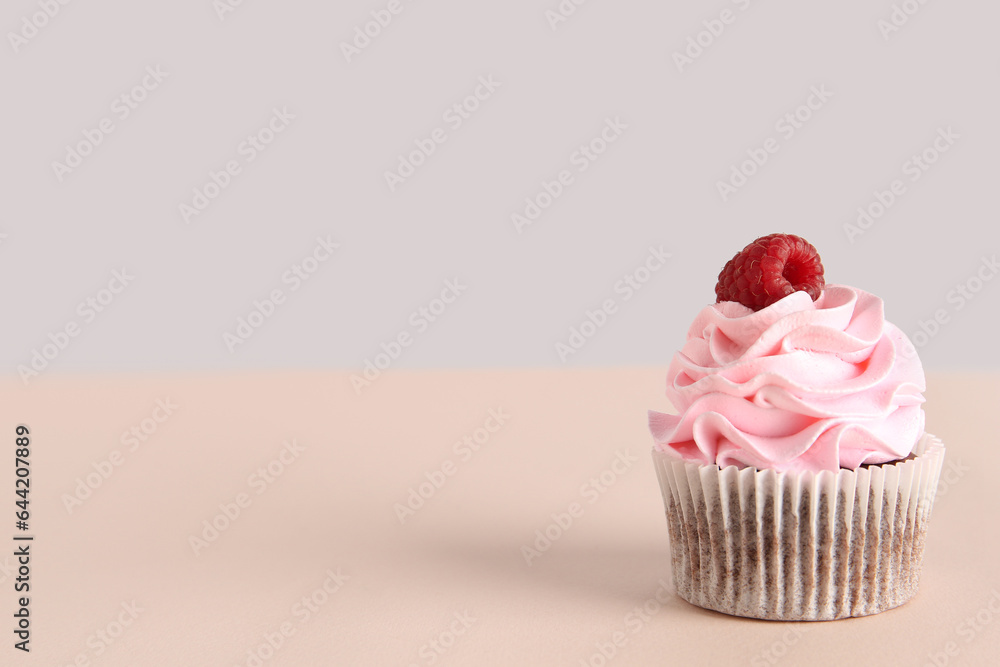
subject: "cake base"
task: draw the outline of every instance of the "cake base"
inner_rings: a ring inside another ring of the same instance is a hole
[[[944,453],[943,443],[932,435],[923,436],[911,459],[853,470],[793,473],[685,463],[654,449],[653,455],[667,516],[674,583],[678,595],[694,605],[732,615],[773,620],[830,620],[874,614],[905,604],[917,591],[927,528]]]

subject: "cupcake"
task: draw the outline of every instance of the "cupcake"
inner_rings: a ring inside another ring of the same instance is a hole
[[[716,287],[717,302],[701,310],[669,367],[666,394],[678,414],[648,413],[654,443],[653,456],[667,516],[674,585],[678,595],[692,604],[732,615],[777,620],[827,620],[875,614],[906,603],[917,590],[927,526],[944,452],[941,441],[924,432],[924,374],[913,345],[899,329],[884,319],[882,299],[861,289],[825,283],[822,264],[814,247],[798,236],[775,234],[757,239],[726,264]]]

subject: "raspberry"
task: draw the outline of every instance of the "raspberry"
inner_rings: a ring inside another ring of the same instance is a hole
[[[716,290],[717,302],[736,301],[755,311],[761,310],[795,291],[805,291],[815,301],[825,285],[822,263],[816,249],[804,239],[798,236],[785,234],[772,234],[757,239],[734,256],[720,272]]]

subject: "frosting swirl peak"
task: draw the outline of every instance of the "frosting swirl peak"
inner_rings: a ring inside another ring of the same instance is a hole
[[[884,319],[883,300],[863,290],[828,284],[815,303],[806,292],[795,292],[756,312],[737,302],[726,301],[705,307],[691,324],[684,347],[674,357],[669,368],[666,395],[680,415],[649,412],[649,424],[657,449],[700,463],[784,471],[856,469],[859,465],[884,463],[907,457],[924,431],[924,372],[911,344],[902,331]]]

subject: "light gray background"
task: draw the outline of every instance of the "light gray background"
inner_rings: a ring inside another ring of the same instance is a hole
[[[673,253],[669,264],[617,312],[566,365],[666,364],[698,309],[713,300],[715,278],[725,261],[754,237],[779,230],[802,234],[820,249],[830,282],[848,283],[884,297],[889,319],[912,335],[941,308],[949,319],[920,349],[927,368],[997,369],[996,332],[1000,280],[991,281],[959,311],[947,295],[1000,249],[996,206],[1000,5],[984,1],[928,2],[886,41],[877,26],[894,11],[890,0],[814,3],[769,0],[668,3],[590,0],[553,31],[545,15],[559,0],[473,3],[456,0],[401,0],[402,12],[349,64],[339,47],[389,2],[245,1],[221,21],[210,0],[147,4],[115,0],[70,1],[15,54],[7,35],[40,9],[37,2],[15,0],[0,11],[3,142],[0,157],[0,279],[4,319],[0,364],[11,374],[70,321],[81,321],[76,305],[106,285],[114,269],[126,267],[136,280],[48,365],[47,372],[296,367],[359,368],[400,332],[414,332],[408,317],[457,276],[469,289],[393,363],[393,367],[562,366],[555,347],[644,260],[651,244]],[[327,234],[342,245],[337,254],[234,353],[222,337],[281,281],[281,275]],[[203,213],[186,225],[177,208],[232,158],[240,142],[266,124],[274,107],[286,107],[297,118]],[[574,152],[618,116],[629,128],[534,224],[517,234],[510,216],[569,164]],[[391,193],[382,174],[443,122],[442,114],[490,75],[503,85],[401,187]],[[50,166],[111,112],[111,103],[157,65],[170,76],[62,183]],[[907,182],[907,192],[864,234],[850,243],[843,227],[897,177]],[[779,138],[780,150],[725,203],[715,185],[769,137]],[[950,127],[961,137],[915,184],[902,175],[902,163],[932,144],[938,128]],[[692,64],[679,72],[672,56],[726,8],[736,18]],[[774,123],[807,100],[811,86],[824,86],[834,94],[791,139],[782,139]]]

